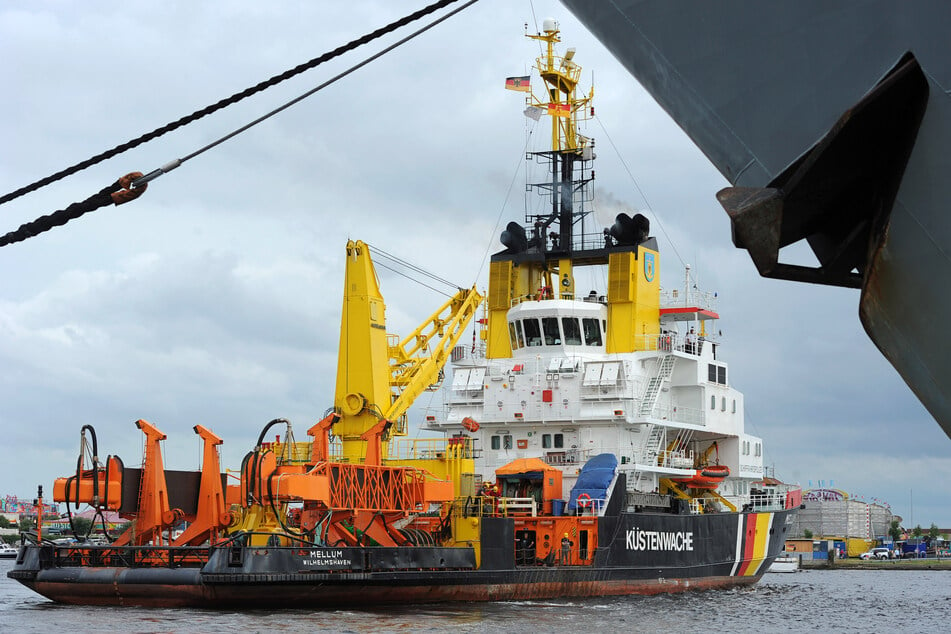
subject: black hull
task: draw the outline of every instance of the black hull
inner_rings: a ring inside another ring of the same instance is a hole
[[[922,3],[910,11],[906,3],[887,0],[852,3],[805,1],[768,3],[739,0],[714,3],[561,0],[649,92],[738,191],[727,198],[735,245],[748,249],[762,276],[862,287],[858,314],[868,335],[950,437],[951,433],[951,362],[943,334],[936,339],[934,324],[944,304],[932,290],[951,284],[946,245],[951,237],[951,215],[947,214],[951,104],[947,97],[948,62],[946,25],[951,18],[951,4],[938,2]],[[806,238],[822,266],[817,269],[782,265],[769,235],[782,238],[782,246]],[[875,165],[862,162],[889,143],[880,132],[887,129],[896,134]],[[783,193],[767,201],[769,190],[757,206],[749,191],[777,189]],[[910,73],[899,72],[913,56]],[[915,106],[891,111],[892,105]]]
[[[25,546],[10,576],[51,600],[69,604],[223,608],[310,608],[463,601],[494,601],[669,593],[755,584],[782,549],[794,510],[766,513],[736,513],[709,515],[633,514],[599,518],[600,535],[613,535],[609,542],[596,549],[593,566],[562,566],[536,561],[529,565],[514,565],[515,549],[511,542],[501,558],[484,549],[482,565],[476,570],[470,549],[381,548],[307,549],[276,548],[211,549],[206,562],[191,568],[69,565],[55,546]],[[490,535],[509,534],[510,519],[493,519],[483,529],[483,544],[491,541]],[[437,560],[430,560],[434,552],[444,555]],[[438,569],[438,561],[453,568]],[[503,560],[510,554],[511,566]]]

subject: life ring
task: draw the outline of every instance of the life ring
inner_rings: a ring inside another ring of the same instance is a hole
[[[593,505],[593,501],[590,496],[586,493],[581,493],[577,498],[577,503],[580,508],[588,508]]]

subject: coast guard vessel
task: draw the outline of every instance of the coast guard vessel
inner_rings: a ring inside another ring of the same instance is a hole
[[[731,385],[729,369],[713,324],[719,318],[714,295],[685,288],[660,289],[661,255],[644,216],[621,214],[610,228],[593,227],[589,213],[593,142],[577,132],[577,123],[590,114],[593,93],[579,94],[580,69],[571,50],[558,55],[559,27],[549,19],[537,39],[545,49],[536,66],[544,97],[527,96],[528,106],[551,116],[551,149],[531,155],[551,167],[548,180],[535,185],[550,201],[550,208],[508,225],[501,238],[505,249],[492,257],[482,319],[476,318],[484,297],[475,289],[462,289],[411,335],[402,339],[387,333],[384,304],[367,244],[348,243],[336,395],[331,409],[297,443],[290,422],[278,418],[267,424],[231,482],[222,472],[216,450],[223,440],[202,425],[194,427],[204,446],[202,468],[195,472],[164,470],[160,445],[166,435],[146,420],[136,422],[146,439],[141,468],[127,468],[116,455],[101,459],[93,428],[85,428],[76,472],[54,483],[54,500],[118,512],[132,523],[109,545],[51,543],[34,534],[21,548],[10,576],[54,601],[84,604],[220,607],[331,607],[416,602],[531,599],[669,592],[753,584],[781,551],[801,498],[799,488],[783,485],[764,472],[762,440],[744,431],[744,396]],[[426,427],[442,433],[438,438],[406,440],[405,413],[415,398],[439,378],[445,364],[452,363],[448,416],[427,418]],[[579,270],[602,270],[604,289],[578,288]],[[481,335],[473,346],[460,345],[463,330],[478,323]],[[530,92],[531,79],[513,78],[512,87]],[[267,441],[274,428],[284,435]]]

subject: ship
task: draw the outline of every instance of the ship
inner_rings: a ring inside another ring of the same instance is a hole
[[[204,447],[199,471],[166,470],[162,453],[163,431],[147,420],[136,421],[145,446],[140,467],[127,467],[119,456],[103,454],[94,426],[83,426],[75,471],[53,482],[53,500],[65,504],[70,518],[83,505],[130,520],[126,528],[108,544],[94,544],[87,532],[70,545],[51,542],[41,532],[26,534],[9,576],[52,601],[70,604],[210,608],[315,608],[458,601],[494,601],[661,593],[752,585],[759,580],[782,550],[802,498],[799,487],[778,482],[763,465],[763,440],[744,430],[744,395],[732,385],[717,322],[717,295],[699,291],[686,270],[683,288],[662,289],[660,250],[645,216],[620,213],[609,228],[592,222],[593,140],[579,133],[578,123],[593,115],[593,90],[583,94],[574,48],[559,54],[560,32],[555,20],[546,20],[536,39],[544,50],[533,69],[544,88],[536,98],[529,78],[510,78],[506,86],[525,93],[529,114],[551,116],[551,148],[528,155],[549,171],[545,181],[529,184],[545,202],[544,210],[509,223],[501,236],[502,250],[490,257],[488,292],[463,287],[406,337],[387,332],[386,307],[368,244],[347,242],[335,402],[298,442],[290,420],[268,421],[237,471],[222,471],[218,447],[225,441],[204,425],[193,427]],[[446,415],[428,415],[422,425],[434,438],[408,438],[408,409],[419,395],[445,381]],[[605,290],[578,289],[583,271],[600,271]],[[473,344],[462,342],[471,326]]]
[[[947,148],[951,140],[945,24],[951,19],[951,6],[937,1],[910,6],[893,0],[838,3],[816,1],[765,3],[737,0],[707,4],[618,0],[608,3],[561,1],[648,91],[732,185],[716,194],[728,215],[734,244],[747,250],[759,274],[768,278],[862,289],[857,312],[867,334],[947,434],[951,437],[951,364],[938,323],[943,300],[933,291],[951,284],[946,246],[951,230],[944,207],[949,196]],[[805,240],[817,263],[810,266],[781,261],[780,249]]]

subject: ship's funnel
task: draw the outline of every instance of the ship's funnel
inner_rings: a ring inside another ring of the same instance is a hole
[[[500,237],[502,244],[506,246],[509,253],[521,253],[527,250],[528,246],[528,242],[524,228],[516,222],[512,221],[507,224],[505,231],[503,231]]]
[[[610,235],[614,238],[619,245],[638,245],[649,237],[650,226],[649,220],[641,214],[635,214],[633,218],[624,213],[622,213],[616,216],[616,221],[609,231]]]

